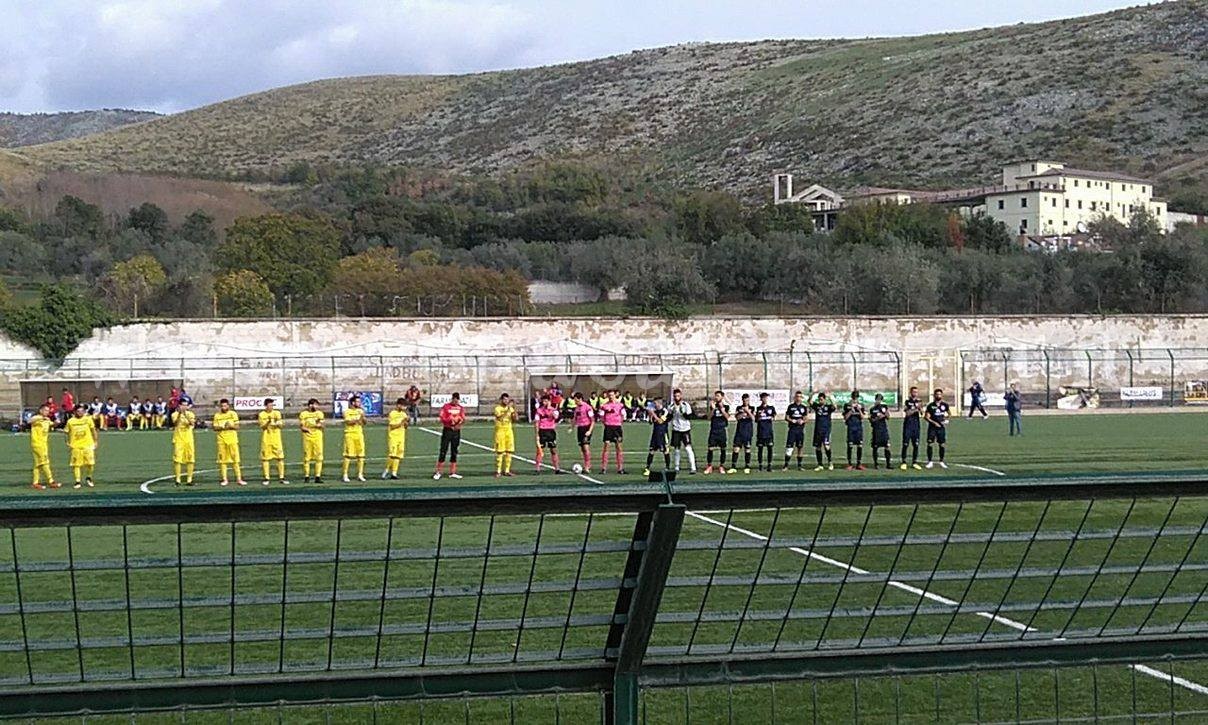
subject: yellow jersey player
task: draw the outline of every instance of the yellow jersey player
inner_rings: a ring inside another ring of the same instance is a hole
[[[238,436],[238,429],[240,424],[238,414],[231,409],[229,400],[224,398],[220,402],[220,411],[213,416],[212,425],[217,437],[217,459],[221,477],[220,486],[229,486],[228,470],[233,467],[235,472],[238,485],[245,486],[241,468],[241,459]]]
[[[325,417],[324,413],[318,408],[319,400],[312,398],[308,401],[307,408],[300,413],[299,420],[302,437],[304,482],[309,483],[311,479],[312,463],[314,474],[313,483],[322,483],[322,472],[324,457],[324,434],[323,430]]]
[[[385,479],[397,480],[400,465],[405,455],[407,429],[410,421],[410,417],[406,410],[408,404],[405,398],[400,397],[396,401],[396,407],[388,414],[387,425],[387,454],[386,467],[381,477]]]
[[[184,485],[194,486],[195,456],[195,449],[194,430],[196,426],[196,414],[191,408],[191,399],[183,397],[179,400],[177,409],[171,414],[174,476],[176,486],[182,485],[182,471],[184,475]]]
[[[495,426],[494,431],[494,445],[496,469],[495,477],[505,476],[512,477],[511,464],[515,449],[515,441],[513,427],[513,422],[517,420],[518,414],[508,394],[504,393],[500,396],[498,404],[494,408],[493,413]]]
[[[258,415],[258,423],[262,433],[261,438],[261,458],[263,478],[261,483],[266,486],[270,483],[270,464],[275,460],[279,481],[283,484],[289,483],[285,476],[286,468],[282,437],[282,431],[284,424],[281,412],[275,408],[275,401],[271,398],[265,398],[264,403],[264,408]]]
[[[344,427],[343,450],[343,482],[350,482],[349,473],[351,464],[354,459],[357,463],[357,480],[364,482],[365,446],[364,427],[367,422],[364,411],[361,406],[360,396],[354,394],[349,400],[343,417]]]
[[[79,489],[83,483],[90,487],[94,486],[93,478],[98,437],[98,433],[93,419],[87,415],[85,405],[76,405],[72,416],[64,425],[70,452],[70,463],[74,476],[74,488]]]
[[[33,462],[33,475],[32,488],[41,490],[47,487],[57,488],[61,485],[55,481],[50,464],[49,437],[51,431],[54,427],[54,421],[51,417],[48,405],[42,404],[35,415],[31,416],[28,422],[31,436],[31,451]],[[45,486],[41,481],[43,477],[47,480]]]

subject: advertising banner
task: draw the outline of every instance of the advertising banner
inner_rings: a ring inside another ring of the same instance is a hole
[[[265,399],[273,399],[276,409],[282,409],[284,405],[284,396],[269,395],[267,396],[234,396],[231,400],[233,409],[237,411],[244,411],[263,410]]]
[[[451,393],[442,393],[440,394],[434,394],[430,396],[430,404],[433,409],[438,409],[447,403],[451,401]],[[479,396],[475,393],[462,393],[460,397],[462,406],[474,408],[479,406]]]
[[[360,396],[362,406],[367,416],[381,416],[383,411],[383,397],[381,392],[375,391],[340,391],[333,394],[333,417],[342,418],[350,398],[354,395]]]
[[[1125,401],[1161,401],[1164,396],[1164,388],[1156,386],[1129,386],[1120,388],[1120,400]]]

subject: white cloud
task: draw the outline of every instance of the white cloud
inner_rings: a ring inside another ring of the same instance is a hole
[[[383,73],[457,73],[567,61],[692,40],[857,36],[930,32],[1096,12],[1129,4],[1129,0],[1016,0],[992,5],[961,0],[939,0],[923,5],[886,0],[850,0],[845,4],[809,0],[362,0],[0,0],[0,110],[60,110],[118,106],[173,111],[273,87],[328,77]]]

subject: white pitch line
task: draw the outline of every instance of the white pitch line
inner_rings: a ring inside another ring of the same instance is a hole
[[[494,452],[494,448],[483,445],[465,438],[460,441],[467,445],[486,451]],[[603,485],[604,482],[588,475],[581,473],[576,474],[572,471],[568,471],[573,475],[592,483]],[[513,453],[513,458],[532,464],[536,465],[536,461],[517,454]],[[441,432],[431,428],[422,427],[419,429],[436,436],[441,436]],[[541,463],[542,468],[554,470],[553,466],[546,463]]]
[[[1170,675],[1144,665],[1130,665],[1134,670],[1155,678],[1178,685],[1201,694],[1208,694],[1208,688],[1183,678]],[[800,547],[789,547],[788,550],[811,559],[858,574],[865,575],[872,572],[848,563],[819,554]],[[915,586],[894,580],[888,580],[888,585],[926,599],[938,602],[948,606],[959,607],[959,602]],[[768,537],[746,529],[714,519],[697,512],[687,511],[686,515],[716,526],[722,527],[761,541],[768,541]],[[975,615],[1026,633],[1039,631],[1020,622],[989,612],[974,612]],[[996,470],[963,464],[953,464],[988,472],[1001,476],[1006,475]],[[463,438],[464,443],[477,448],[494,451],[494,449]],[[585,474],[577,474],[580,478],[599,484],[604,483]],[[428,433],[439,436],[439,432],[429,428],[420,428]],[[535,464],[535,461],[517,455],[516,458]],[[553,468],[547,464],[542,464],[546,467]]]
[[[1204,695],[1208,695],[1208,688],[1195,682],[1176,676],[1170,674],[1145,665],[1136,664],[1131,666],[1132,669],[1165,682],[1176,684],[1187,689]]]
[[[1003,477],[1007,475],[1003,472],[989,468],[970,464],[954,463],[951,465],[955,466],[984,472]]]

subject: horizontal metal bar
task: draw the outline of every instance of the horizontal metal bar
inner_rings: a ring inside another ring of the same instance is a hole
[[[883,675],[981,671],[1023,668],[1123,664],[1162,660],[1197,659],[1208,657],[1208,633],[1195,636],[1122,637],[1105,640],[1100,639],[1019,641],[910,648],[906,651],[834,649],[792,654],[764,653],[725,658],[701,657],[647,661],[641,673],[641,685],[649,687],[672,687],[786,680]]]
[[[0,717],[24,717],[125,712],[147,712],[194,707],[201,708],[275,706],[286,704],[361,702],[372,700],[476,696],[499,696],[585,692],[606,692],[612,685],[613,667],[602,664],[567,666],[478,667],[470,677],[464,669],[427,668],[422,672],[405,675],[394,673],[347,674],[333,673],[320,676],[230,677],[183,682],[178,680],[80,686],[43,686],[0,691]]]
[[[235,496],[225,492],[201,493],[172,498],[125,494],[103,494],[63,507],[57,499],[41,497],[0,497],[0,527],[31,527],[60,525],[171,524],[362,518],[507,515],[530,516],[546,513],[629,513],[651,509],[668,499],[662,484],[638,483],[595,486],[493,486],[454,488],[423,488],[383,491],[256,493]],[[1059,477],[919,479],[888,483],[853,484],[849,481],[821,482],[814,480],[744,480],[743,484],[675,482],[671,497],[691,509],[957,503],[1020,501],[1204,497],[1208,478],[1200,474]]]

